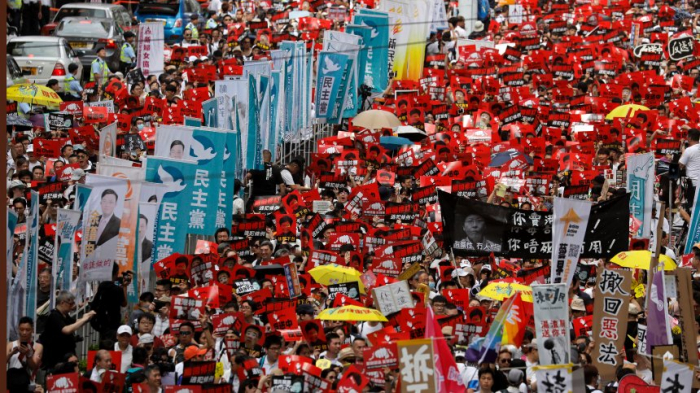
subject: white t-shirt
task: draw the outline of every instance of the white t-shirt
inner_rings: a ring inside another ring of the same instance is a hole
[[[288,169],[283,169],[280,174],[282,178],[285,185],[289,186],[293,186],[295,183],[291,173]]]
[[[126,350],[122,351],[119,346],[119,343],[114,343],[114,351],[121,351],[121,373],[126,373],[130,366],[132,362],[133,347],[130,345],[127,346]]]
[[[700,144],[695,144],[695,145],[688,147],[683,153],[679,161],[679,163],[685,166],[686,173],[687,177],[691,179],[694,186],[698,186],[698,180],[700,180]]]

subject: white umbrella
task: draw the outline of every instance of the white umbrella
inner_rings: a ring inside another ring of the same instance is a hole
[[[352,119],[353,126],[374,130],[385,128],[390,128],[392,129],[401,126],[401,123],[397,117],[392,113],[381,110],[368,110],[359,114]]]
[[[420,141],[428,136],[424,131],[412,126],[398,126],[395,132],[396,137],[397,136],[406,138],[412,141]]]

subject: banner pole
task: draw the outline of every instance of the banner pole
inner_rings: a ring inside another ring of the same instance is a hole
[[[656,239],[655,246],[655,250],[652,257],[650,261],[649,269],[647,272],[647,282],[646,291],[649,291],[651,286],[652,281],[653,273],[656,269],[658,265],[661,247],[661,239],[660,237],[663,233],[663,222],[664,214],[662,213],[665,209],[666,203],[661,201],[661,212],[657,212],[657,224],[655,233]],[[647,294],[645,297],[645,308],[649,308],[649,297]]]

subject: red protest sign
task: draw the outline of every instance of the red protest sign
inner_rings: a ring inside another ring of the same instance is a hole
[[[396,343],[387,343],[374,346],[364,348],[363,355],[365,367],[370,370],[373,369],[382,369],[386,367],[392,369],[398,367],[398,349]]]
[[[108,108],[104,107],[90,106],[84,108],[83,113],[83,118],[85,123],[106,123],[108,120]]]
[[[80,390],[79,379],[79,373],[72,373],[68,374],[62,374],[52,375],[48,376],[46,381],[47,387],[47,392],[75,393],[78,393]]]
[[[34,149],[33,154],[35,158],[50,157],[48,158],[58,157],[60,156],[62,147],[69,142],[69,138],[52,139],[36,138],[33,141],[33,147]]]

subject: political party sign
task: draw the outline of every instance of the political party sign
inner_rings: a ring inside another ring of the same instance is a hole
[[[79,228],[79,222],[82,214],[78,211],[59,208],[57,215],[56,234],[54,238],[55,243],[54,248],[54,260],[52,266],[52,271],[53,287],[57,290],[70,290],[73,277],[73,271],[75,247],[75,236],[76,232]],[[51,308],[55,307],[55,299],[52,295],[51,302]]]
[[[130,189],[128,180],[124,179],[88,174],[85,183],[93,188],[87,200],[83,211],[82,222],[83,236],[81,244],[81,267],[80,276],[82,282],[95,281],[106,281],[111,280],[113,263],[126,263],[126,257],[124,247],[124,240],[120,240],[120,232],[122,225],[122,219],[125,214],[125,199]]]
[[[156,262],[174,253],[184,253],[185,249],[186,237],[189,220],[190,204],[192,200],[193,185],[196,162],[187,160],[156,157],[147,159],[146,170],[146,181],[163,184],[168,188],[163,195],[161,200],[156,201],[161,204],[157,218],[156,234],[154,238],[154,247],[155,257],[151,262]]]
[[[582,249],[590,215],[591,203],[587,201],[563,198],[555,198],[554,202],[552,230],[553,237],[552,248],[552,260],[553,268],[551,271],[551,283],[557,283],[562,282],[566,284],[571,284]]]

